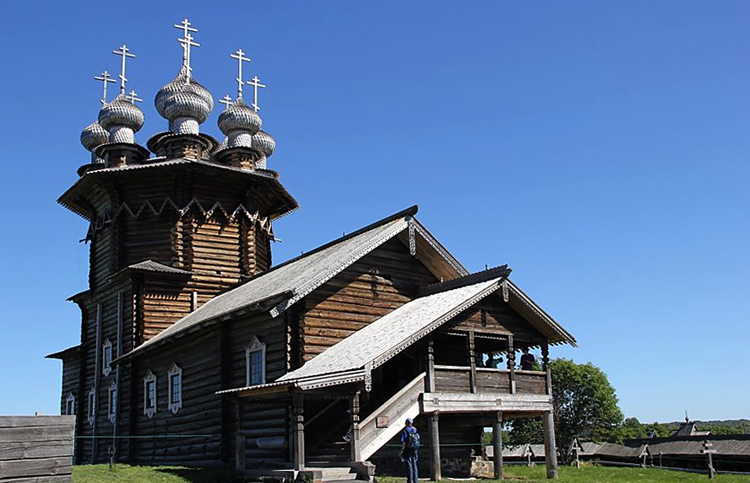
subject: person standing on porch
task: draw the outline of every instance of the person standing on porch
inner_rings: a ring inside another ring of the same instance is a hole
[[[536,362],[534,355],[529,353],[529,349],[524,347],[523,354],[520,360],[521,370],[533,370],[534,363]]]
[[[407,483],[418,483],[418,451],[420,444],[420,438],[416,428],[413,425],[413,420],[410,418],[406,418],[406,426],[402,432],[401,437],[402,446],[399,455],[400,460],[405,464],[407,475]]]

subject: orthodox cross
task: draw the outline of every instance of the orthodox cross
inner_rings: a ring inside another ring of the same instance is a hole
[[[93,77],[95,80],[103,82],[103,96],[101,100],[102,105],[105,105],[107,102],[107,84],[117,82],[111,78],[110,74],[105,69],[100,76]]]
[[[192,69],[190,66],[190,50],[192,46],[198,47],[201,45],[193,41],[194,39],[190,33],[199,31],[196,28],[190,27],[190,22],[185,18],[180,24],[175,24],[174,27],[180,30],[183,30],[183,38],[177,38],[178,42],[183,46],[183,65],[186,69],[187,73],[186,84],[189,84]]]
[[[142,102],[142,99],[137,97],[137,95],[135,91],[133,90],[132,89],[130,93],[127,97],[126,95],[126,99],[130,101],[133,105],[134,104],[137,102]]]
[[[135,58],[135,55],[131,53],[124,43],[118,50],[113,50],[112,53],[118,55],[122,57],[121,66],[121,74],[119,75],[120,81],[120,94],[123,95],[125,94],[125,85],[127,81],[125,74],[126,74],[126,58],[128,57]]]
[[[250,58],[244,56],[244,52],[239,48],[234,54],[230,54],[230,57],[238,60],[238,76],[236,80],[238,84],[238,98],[242,97],[243,86],[244,82],[242,79],[242,62],[250,62]]]
[[[260,109],[258,105],[258,88],[264,88],[267,86],[260,83],[258,76],[254,76],[251,81],[247,81],[247,85],[252,85],[254,88],[254,98],[252,106],[257,113]]]
[[[232,101],[230,96],[228,94],[224,96],[225,97],[217,102],[219,102],[223,104],[225,104],[225,110],[229,108],[229,106],[233,105],[233,101]]]

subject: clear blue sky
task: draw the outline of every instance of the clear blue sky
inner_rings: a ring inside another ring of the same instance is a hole
[[[182,57],[172,25],[187,16],[199,29],[193,75],[218,98],[234,91],[234,63],[227,55],[241,46],[253,60],[245,71],[268,84],[261,98],[264,127],[276,137],[279,147],[270,164],[303,208],[276,224],[275,261],[281,261],[412,204],[420,204],[419,218],[472,271],[508,262],[516,282],[579,339],[579,349],[555,348],[553,355],[596,364],[606,372],[617,391],[624,414],[646,421],[681,419],[686,408],[695,419],[748,417],[750,350],[749,188],[750,170],[750,3],[743,1],[408,2],[383,0],[376,2],[118,2],[8,2],[3,5],[0,123],[3,145],[0,197],[3,213],[0,343],[0,414],[57,413],[62,367],[42,356],[79,342],[79,309],[65,298],[86,288],[88,247],[77,242],[87,233],[84,221],[56,205],[55,199],[77,179],[75,171],[89,156],[77,141],[81,129],[96,118],[101,86],[90,79],[104,69],[117,73],[119,60],[108,52],[125,42],[137,56],[128,69],[129,85],[145,99],[146,126],[136,137],[142,143],[167,127],[153,107],[153,94],[176,74]],[[219,137],[216,109],[202,130]]]

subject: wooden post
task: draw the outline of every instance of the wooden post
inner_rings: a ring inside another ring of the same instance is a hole
[[[494,472],[494,479],[503,479],[503,457],[502,452],[503,448],[502,439],[502,412],[498,411],[495,419],[493,423],[493,450]]]
[[[507,362],[507,366],[509,371],[510,383],[510,394],[516,394],[515,362],[515,352],[513,336],[508,334],[508,345]]]
[[[360,417],[359,419],[360,403],[360,394],[357,390],[350,398],[351,429],[350,448],[351,461],[356,462],[361,460],[360,449],[360,430],[359,425]]]
[[[427,372],[425,392],[435,392],[435,375],[434,352],[434,342],[432,337],[428,338],[427,351]]]
[[[294,410],[294,469],[298,471],[304,469],[305,463],[305,447],[304,424],[304,401],[302,393],[295,393],[293,402]]]
[[[547,476],[548,479],[558,479],[558,468],[554,428],[554,417],[552,411],[546,411],[543,416],[544,443],[545,451],[545,456]]]
[[[549,347],[547,342],[544,342],[541,347],[543,369],[546,374],[546,394],[552,395],[552,389],[551,370],[549,364]]]
[[[470,393],[477,393],[476,384],[476,361],[475,352],[474,335],[474,331],[471,329],[468,333],[467,343],[468,353],[470,368]]]
[[[432,481],[438,481],[442,479],[441,468],[439,433],[439,413],[436,411],[429,416],[429,423],[431,458],[430,475]]]
[[[703,443],[701,452],[707,455],[707,467],[709,480],[715,478],[716,472],[713,466],[712,458],[712,454],[717,452],[712,448],[713,444],[706,440]]]

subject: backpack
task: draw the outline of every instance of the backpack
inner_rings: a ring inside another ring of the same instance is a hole
[[[421,444],[420,440],[420,436],[415,427],[412,431],[407,431],[406,445],[406,449],[413,451],[418,450]]]

